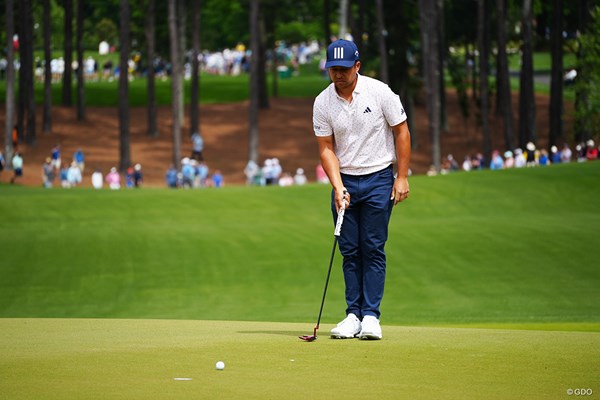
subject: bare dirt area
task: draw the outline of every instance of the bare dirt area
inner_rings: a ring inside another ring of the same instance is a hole
[[[62,161],[70,163],[74,153],[79,147],[85,153],[85,168],[82,186],[91,186],[90,175],[97,168],[105,174],[119,162],[119,131],[118,110],[114,108],[87,107],[85,121],[77,121],[75,108],[55,107],[52,112],[52,134],[41,134],[41,107],[36,111],[37,127],[37,139],[35,145],[19,144],[24,160],[24,175],[18,182],[24,185],[38,186],[42,184],[42,164],[55,145],[60,144]],[[312,99],[271,98],[271,109],[260,111],[259,121],[260,141],[259,147],[260,163],[269,158],[278,157],[284,171],[293,174],[297,168],[303,168],[309,180],[314,182],[316,166],[319,162],[318,149],[312,130]],[[201,105],[201,132],[205,141],[204,156],[211,173],[219,169],[224,177],[225,185],[245,184],[243,171],[248,159],[248,102],[229,104]],[[159,137],[152,138],[147,135],[147,112],[145,108],[130,108],[131,162],[143,165],[144,185],[156,187],[165,186],[164,176],[173,159],[173,140],[171,107],[163,107],[158,110]],[[451,154],[461,163],[465,155],[482,151],[481,129],[476,124],[474,114],[465,122],[461,115],[455,93],[450,91],[447,96],[448,106],[448,131],[443,133],[441,139],[443,155]],[[424,104],[417,104],[411,132],[416,145],[412,154],[410,166],[414,174],[424,174],[432,163],[431,148]],[[537,96],[537,117],[538,146],[546,146],[548,134],[548,96]],[[494,116],[490,122],[493,148],[504,150],[501,120]],[[187,119],[182,129],[182,158],[192,153]],[[13,172],[5,170],[0,177],[0,182],[8,182]],[[5,108],[0,108],[0,127],[4,128]],[[517,115],[518,96],[513,99],[515,116]],[[569,131],[570,125],[565,123],[565,132]],[[515,133],[519,123],[515,118]],[[568,105],[566,115],[570,113]],[[4,144],[4,133],[1,139]]]

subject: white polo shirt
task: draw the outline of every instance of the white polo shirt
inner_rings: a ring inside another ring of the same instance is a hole
[[[391,127],[399,124],[408,119],[399,97],[385,83],[369,77],[358,75],[355,90],[354,88],[352,103],[337,95],[333,82],[316,97],[313,107],[313,128],[316,136],[329,136],[334,135],[334,150],[339,160],[341,173],[352,175],[364,175],[379,171],[396,161],[396,154],[393,133]]]

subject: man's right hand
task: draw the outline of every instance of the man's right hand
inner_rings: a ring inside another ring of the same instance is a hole
[[[337,213],[342,208],[346,208],[349,206],[351,198],[350,194],[348,192],[345,187],[341,187],[343,188],[335,189],[334,191],[335,203]]]

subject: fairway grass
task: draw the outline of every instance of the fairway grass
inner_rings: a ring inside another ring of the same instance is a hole
[[[301,187],[226,187],[221,189],[189,190],[146,189],[113,191],[82,188],[71,190],[0,186],[0,318],[94,318],[211,320],[302,322],[315,320],[331,253],[333,234],[329,185],[312,185]],[[386,250],[388,264],[385,294],[381,308],[383,324],[409,326],[503,326],[509,324],[565,327],[568,322],[580,330],[600,330],[600,272],[596,244],[600,225],[600,162],[515,170],[470,172],[433,177],[417,176],[411,178],[411,198],[394,208]],[[345,306],[340,254],[336,253],[322,322],[333,323],[342,319]]]
[[[600,333],[384,326],[384,339],[380,341],[332,340],[326,335],[333,325],[322,325],[318,340],[310,343],[299,340],[298,335],[313,333],[311,324],[256,322],[148,320],[41,319],[0,319],[0,392],[5,399],[313,399],[332,399],[342,395],[344,399],[418,399],[551,399],[569,398],[568,389],[590,388],[595,392],[599,390]],[[217,361],[225,361],[225,370],[214,369]],[[174,378],[192,378],[183,382]]]

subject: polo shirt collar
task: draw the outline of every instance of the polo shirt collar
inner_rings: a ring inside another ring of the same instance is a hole
[[[363,89],[364,85],[364,80],[358,72],[357,74],[357,83],[353,91],[353,93],[360,94],[360,93]],[[334,84],[332,83],[330,87],[333,92],[337,97],[341,98],[337,92],[337,91]]]
[[[354,93],[360,93],[362,90],[364,86],[364,80],[358,72],[357,75],[357,83],[353,92]]]

